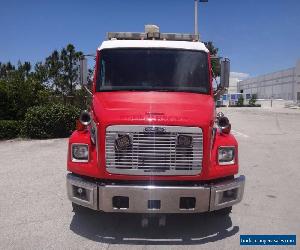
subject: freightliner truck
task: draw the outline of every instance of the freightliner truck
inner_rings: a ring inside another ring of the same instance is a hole
[[[158,27],[153,25],[145,25],[145,32],[138,33],[126,32],[109,32],[106,39],[97,50],[93,81],[90,90],[92,97],[90,109],[81,113],[78,126],[69,139],[67,167],[67,192],[75,212],[81,211],[82,207],[109,213],[139,213],[143,214],[156,213],[161,215],[172,213],[195,213],[212,212],[225,215],[231,212],[232,206],[242,200],[244,189],[245,177],[237,174],[239,170],[238,155],[238,143],[230,131],[231,126],[227,118],[222,114],[216,114],[214,97],[217,93],[213,89],[211,59],[209,52],[196,34],[161,33]],[[221,60],[221,77],[217,92],[228,87],[229,75],[229,60]],[[84,79],[86,70],[81,71]]]

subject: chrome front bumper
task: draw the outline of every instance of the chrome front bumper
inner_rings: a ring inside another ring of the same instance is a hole
[[[136,185],[99,185],[72,174],[67,174],[67,191],[69,199],[75,203],[92,209],[107,212],[147,213],[197,213],[217,210],[234,205],[242,200],[245,182],[245,177],[243,176],[216,184],[205,185],[201,186],[158,186]]]

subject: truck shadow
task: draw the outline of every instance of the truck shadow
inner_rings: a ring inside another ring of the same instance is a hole
[[[204,244],[210,242],[215,242],[234,235],[239,232],[239,226],[232,226],[232,222],[230,216],[221,216],[206,214],[201,214],[195,215],[191,214],[183,215],[167,215],[166,222],[166,226],[162,227],[158,227],[158,217],[150,215],[148,227],[142,228],[141,221],[142,216],[137,214],[108,214],[91,211],[87,211],[83,213],[75,213],[70,225],[70,229],[76,234],[94,241],[112,244],[160,245],[191,245]]]

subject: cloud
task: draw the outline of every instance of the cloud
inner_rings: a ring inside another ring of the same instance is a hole
[[[230,72],[231,76],[235,78],[239,78],[244,79],[249,77],[249,74],[248,73],[238,72]]]
[[[238,72],[230,72],[230,84],[236,84],[236,83],[249,77],[250,75],[248,73]]]
[[[247,78],[251,76],[247,73],[239,72],[230,72],[230,76],[229,83],[230,88],[234,88],[236,89],[237,85],[238,82]],[[218,76],[217,81],[213,81],[213,87],[216,88],[217,86],[217,84],[219,84],[220,79]],[[235,90],[232,91],[236,92],[236,90]]]

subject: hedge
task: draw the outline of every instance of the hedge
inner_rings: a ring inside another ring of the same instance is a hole
[[[51,104],[53,105],[37,106],[28,109],[25,115],[22,131],[22,135],[31,138],[43,139],[50,138],[57,138],[68,137],[75,128],[76,119],[79,117],[80,110],[76,107],[70,105],[66,106],[61,104]]]
[[[9,120],[0,120],[0,139],[12,139],[18,137],[20,133],[21,125],[22,127],[22,123],[21,121]]]

